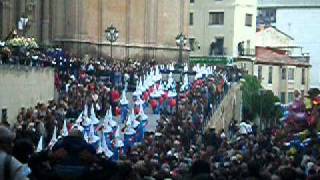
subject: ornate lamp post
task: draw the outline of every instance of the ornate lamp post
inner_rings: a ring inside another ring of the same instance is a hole
[[[182,58],[183,58],[182,56],[182,52],[183,48],[186,44],[187,43],[187,39],[185,35],[181,32],[181,33],[177,35],[176,40],[176,44],[179,48],[179,56],[178,63],[179,67],[182,66],[183,61]]]
[[[113,42],[116,42],[119,36],[119,31],[112,25],[108,27],[105,31],[106,32],[106,36],[107,40],[110,42],[111,60],[112,58],[112,52]]]

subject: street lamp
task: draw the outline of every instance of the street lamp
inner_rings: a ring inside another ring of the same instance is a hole
[[[111,60],[112,58],[112,52],[113,42],[116,42],[119,36],[119,32],[111,23],[111,27],[110,25],[105,31],[106,32],[106,36],[107,40],[110,42]]]
[[[23,36],[25,36],[27,27],[29,21],[28,17],[23,16],[21,17],[20,18],[18,22],[18,29],[23,32]]]
[[[179,67],[181,66],[183,61],[182,58],[182,52],[183,48],[186,44],[187,43],[187,39],[185,35],[181,32],[181,33],[177,35],[176,40],[176,44],[179,48],[179,56],[178,63]]]

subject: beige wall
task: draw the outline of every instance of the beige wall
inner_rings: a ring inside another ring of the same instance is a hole
[[[301,91],[302,89],[305,93],[308,91],[310,83],[310,68],[305,67],[289,66],[270,65],[262,64],[255,64],[254,67],[254,75],[258,77],[258,67],[261,66],[262,68],[262,79],[261,83],[264,89],[271,90],[275,93],[274,94],[280,98],[281,92],[285,92],[286,96],[286,102],[284,103],[288,103],[288,93],[297,90]],[[288,69],[293,67],[294,71],[294,80],[288,80]],[[272,66],[272,84],[269,84],[268,81],[269,66]],[[281,79],[281,68],[286,68],[286,79],[284,80]],[[302,71],[303,67],[305,70],[305,84],[302,84]]]
[[[23,12],[27,12],[30,19],[32,19],[31,27],[28,31],[28,36],[34,36],[40,41],[45,43],[50,42],[60,45],[65,45],[74,52],[81,54],[88,51],[93,52],[94,56],[102,54],[110,55],[110,51],[105,49],[110,46],[105,37],[105,29],[112,24],[119,30],[119,39],[115,43],[114,56],[120,58],[131,56],[149,57],[151,56],[157,58],[159,51],[168,51],[168,54],[175,54],[170,51],[178,51],[175,41],[177,34],[182,32],[188,37],[188,23],[189,1],[183,0],[81,0],[37,0],[33,1],[27,0],[4,0],[0,2],[0,37],[4,37],[8,34],[10,30],[15,28],[17,20],[21,16]],[[89,50],[83,48],[95,46]],[[169,59],[174,59],[176,56],[169,56]],[[187,46],[184,53],[187,54]],[[41,7],[44,7],[43,14]],[[160,53],[159,57],[163,56]]]
[[[294,40],[288,36],[287,36],[282,33],[271,27],[266,29],[261,30],[256,33],[256,46],[267,47],[286,47],[293,46],[294,44]]]
[[[46,102],[49,100],[53,100],[54,96],[54,73],[53,69],[48,68],[44,69],[40,68],[23,67],[0,65],[0,108],[7,108],[8,121],[11,123],[15,122],[18,113],[21,107],[30,107],[35,105],[39,102]]]
[[[250,48],[255,48],[256,14],[257,13],[256,6],[256,0],[226,0],[222,1],[204,0],[196,0],[195,3],[190,3],[190,12],[193,12],[194,20],[194,24],[190,26],[190,37],[195,39],[200,43],[201,49],[191,52],[191,56],[209,56],[210,43],[214,41],[216,37],[224,37],[224,45],[226,49],[228,56],[237,56],[238,53],[237,48],[237,44],[242,41],[245,41],[250,40]],[[224,12],[224,25],[209,25],[209,12]],[[251,27],[245,26],[245,19],[246,13],[253,15]]]
[[[242,93],[240,88],[240,84],[237,84],[232,87],[228,94],[224,98],[221,104],[218,109],[217,109],[208,123],[206,127],[206,128],[215,127],[218,133],[222,128],[226,131],[228,130],[228,126],[232,119],[233,119],[238,122],[239,122],[243,119],[241,119],[242,113],[241,115],[242,101]]]

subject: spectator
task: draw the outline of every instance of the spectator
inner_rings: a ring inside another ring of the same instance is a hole
[[[30,170],[24,165],[11,155],[10,156],[10,152],[12,149],[12,145],[14,138],[14,134],[7,128],[3,126],[0,126],[0,179],[9,180],[21,180],[28,179],[28,175],[30,174]]]

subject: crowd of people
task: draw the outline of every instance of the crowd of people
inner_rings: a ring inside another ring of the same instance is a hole
[[[319,179],[320,168],[318,141],[314,126],[306,126],[298,131],[306,130],[301,134],[310,138],[310,142],[302,148],[294,143],[285,144],[293,139],[282,137],[287,135],[286,129],[271,129],[258,133],[250,128],[250,122],[232,122],[228,130],[216,130],[214,126],[206,130],[203,126],[233,83],[237,83],[242,74],[235,68],[217,67],[212,74],[200,78],[190,83],[188,90],[180,94],[177,106],[179,110],[173,114],[164,108],[161,112],[155,132],[146,132],[143,142],[131,147],[127,152],[120,155],[119,160],[115,161],[104,154],[97,153],[95,147],[84,139],[82,131],[71,128],[85,105],[95,104],[95,112],[98,118],[103,117],[111,105],[114,117],[118,115],[117,107],[119,107],[120,93],[121,89],[135,90],[137,81],[157,64],[153,61],[143,62],[130,61],[122,62],[108,62],[104,59],[84,58],[77,58],[67,54],[60,50],[54,50],[43,54],[44,61],[40,61],[42,66],[50,66],[55,68],[55,85],[59,93],[58,101],[51,101],[47,103],[39,103],[36,107],[22,108],[13,127],[0,126],[0,179],[129,179],[222,179],[278,179],[283,180],[290,179]],[[41,152],[36,152],[36,147],[40,138],[43,137],[44,144],[49,146],[55,127],[62,131],[64,119],[68,119],[68,136],[62,137],[51,148],[44,148]],[[297,93],[296,98],[301,99]],[[290,133],[296,133],[292,129]]]

